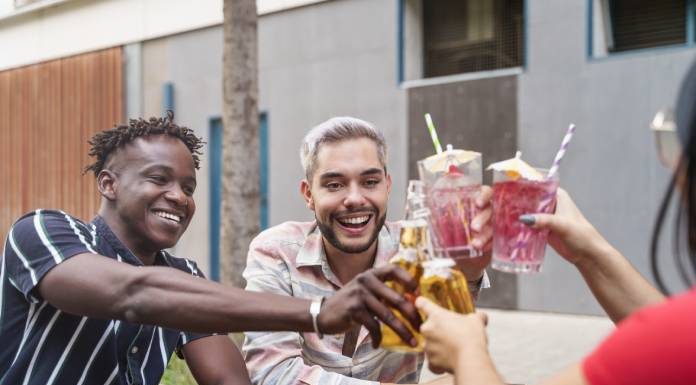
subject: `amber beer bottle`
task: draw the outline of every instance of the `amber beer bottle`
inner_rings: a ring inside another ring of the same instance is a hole
[[[395,264],[407,271],[416,281],[420,281],[423,270],[422,263],[425,257],[424,253],[426,249],[428,240],[428,222],[422,218],[402,221],[399,249],[397,253],[390,259],[389,263]],[[413,347],[404,342],[388,325],[382,323],[381,330],[382,336],[381,347],[389,350],[406,351],[422,351],[423,345],[423,339],[421,335],[411,328],[410,324],[398,311],[391,309],[395,316],[405,324],[414,335],[418,342],[418,347]],[[385,284],[403,296],[406,292],[405,288],[400,283],[388,280]]]
[[[409,182],[406,209],[406,219],[401,222],[400,241],[397,253],[388,261],[405,269],[418,283],[423,272],[422,263],[427,257],[428,252],[431,248],[429,236],[430,231],[428,219],[429,211],[425,202],[425,195],[421,181],[413,180]],[[409,323],[396,309],[391,309],[395,316],[405,324],[417,339],[418,347],[412,347],[403,341],[391,328],[383,323],[381,328],[382,336],[381,347],[391,350],[404,351],[422,351],[423,345],[423,339],[418,332],[411,328]],[[402,295],[406,294],[405,288],[397,282],[387,281],[387,285]]]
[[[447,309],[458,313],[465,314],[470,313],[474,311],[473,301],[469,292],[465,276],[459,271],[454,269],[455,263],[451,258],[434,258],[423,263],[424,270],[420,282],[419,287],[420,295],[429,299]]]

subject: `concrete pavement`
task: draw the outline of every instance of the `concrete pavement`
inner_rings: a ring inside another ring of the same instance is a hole
[[[586,316],[536,312],[481,309],[489,314],[488,336],[490,352],[499,371],[507,383],[522,384],[534,384],[556,372],[580,360],[586,355],[607,335],[615,328],[613,324],[607,317]],[[421,382],[438,377],[425,369],[421,377]]]

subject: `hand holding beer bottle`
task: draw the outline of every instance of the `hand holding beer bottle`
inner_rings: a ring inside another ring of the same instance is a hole
[[[466,279],[462,273],[454,269],[455,263],[451,258],[435,258],[434,256],[429,219],[429,211],[425,203],[425,196],[420,181],[411,181],[409,185],[406,212],[406,218],[402,223],[399,250],[389,262],[400,266],[420,282],[418,292],[443,307],[456,312],[464,314],[474,311],[473,302],[469,293]],[[383,324],[382,329],[383,338],[380,346],[386,349],[401,351],[422,351],[424,346],[423,337],[416,331],[411,329],[418,343],[413,347],[401,340],[399,336],[390,328]],[[402,295],[415,298],[414,294],[408,293],[397,282],[386,282],[389,286]],[[392,310],[397,318],[403,319],[399,312]]]
[[[428,243],[428,223],[426,219],[428,211],[425,205],[424,196],[422,192],[422,186],[419,181],[410,181],[409,185],[406,212],[406,219],[402,222],[398,252],[391,258],[389,262],[403,268],[418,282],[423,272],[422,263],[426,258]],[[413,347],[403,341],[391,328],[383,323],[381,328],[382,336],[381,347],[392,350],[405,351],[423,351],[423,340],[419,333],[411,328],[409,322],[404,322],[416,338],[417,346]],[[403,286],[397,282],[387,280],[386,285],[402,295],[416,297],[407,292]],[[395,316],[403,321],[403,317],[399,312],[392,310]]]

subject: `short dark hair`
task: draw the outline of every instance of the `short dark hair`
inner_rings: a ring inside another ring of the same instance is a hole
[[[176,125],[173,121],[174,115],[172,111],[167,111],[167,117],[152,117],[147,120],[142,118],[134,119],[130,119],[128,125],[117,125],[110,129],[95,134],[88,142],[91,146],[89,156],[95,157],[96,161],[85,168],[84,173],[92,171],[96,177],[103,169],[109,156],[115,151],[138,138],[145,137],[152,135],[168,135],[180,139],[191,152],[195,168],[198,169],[200,162],[199,155],[203,153],[200,150],[204,143],[192,130],[186,127]]]

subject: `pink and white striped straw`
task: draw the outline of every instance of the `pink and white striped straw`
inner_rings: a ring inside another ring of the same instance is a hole
[[[560,148],[546,177],[546,180],[551,179],[558,171],[559,166],[575,131],[576,126],[572,123],[568,127],[566,134],[563,139]],[[516,259],[522,248],[526,248],[532,233],[530,229],[528,229],[519,233],[516,241],[516,245],[512,251],[510,256],[510,260]],[[555,195],[554,193],[550,198],[541,201],[537,212],[544,213],[548,209],[550,204],[554,201]]]
[[[564,137],[559,150],[557,153],[552,165],[546,177],[547,180],[552,178],[557,172],[561,161],[565,153],[575,131],[576,126],[571,123],[568,128],[565,136]]]

